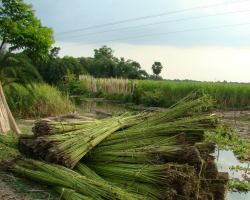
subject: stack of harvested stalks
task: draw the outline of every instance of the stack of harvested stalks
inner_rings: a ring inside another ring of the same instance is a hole
[[[34,157],[40,157],[48,161],[53,162],[58,162],[72,169],[84,155],[90,151],[94,147],[111,134],[117,130],[129,127],[140,123],[148,119],[153,114],[147,113],[142,113],[134,115],[126,113],[121,116],[116,117],[92,122],[66,122],[62,123],[58,122],[53,122],[45,120],[39,120],[36,125],[33,129],[36,139],[29,139],[26,137],[21,137],[19,142],[20,146],[20,150],[23,154],[27,154],[23,150],[27,149],[26,146],[33,146],[33,153]]]
[[[77,172],[58,165],[45,163],[32,160],[19,161],[18,165],[12,165],[9,169],[34,179],[43,181],[54,186],[57,191],[66,199],[144,199],[148,200],[169,199],[200,199],[204,200],[215,199],[223,199],[226,188],[224,187],[228,180],[227,175],[219,173],[211,155],[214,150],[214,145],[203,141],[204,131],[217,128],[217,121],[212,118],[200,117],[190,117],[192,113],[204,108],[211,106],[211,101],[207,96],[191,101],[192,94],[161,114],[142,113],[137,115],[127,114],[117,117],[92,122],[62,123],[46,121],[38,121],[33,129],[35,136],[20,137],[19,148],[22,153],[30,157],[41,158],[51,162],[57,162],[69,168],[74,168]],[[59,170],[59,172],[53,175],[55,170]],[[108,194],[108,188],[112,191]],[[53,180],[48,179],[51,175]],[[221,186],[221,190],[216,189]]]
[[[44,162],[28,159],[23,159],[18,161],[14,164],[9,166],[8,170],[21,174],[29,178],[46,183],[46,184],[55,186],[57,191],[65,196],[70,195],[65,199],[107,199],[133,200],[140,199],[137,194],[132,194],[118,187],[113,186],[109,184],[105,181],[100,178],[99,180],[94,180],[82,175],[78,172],[69,169],[59,165],[53,164],[48,164]],[[74,197],[71,196],[70,192],[74,192]],[[66,191],[66,194],[63,193]]]

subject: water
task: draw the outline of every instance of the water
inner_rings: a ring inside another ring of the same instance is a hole
[[[229,167],[232,166],[236,166],[238,165],[244,168],[248,168],[248,164],[246,163],[242,163],[237,160],[232,151],[222,150],[220,150],[218,154],[218,151],[215,151],[215,156],[219,156],[215,159],[215,163],[217,164],[218,170],[220,172],[228,172],[230,178],[237,178],[242,179],[245,172],[242,170],[230,170]],[[226,200],[250,200],[250,192],[246,193],[230,192],[229,191],[226,197]]]
[[[79,114],[80,113],[89,113],[96,114],[95,110],[101,110],[107,113],[118,112],[131,111],[134,109],[131,109],[122,105],[123,104],[119,104],[111,102],[102,102],[84,101],[76,100],[75,102],[77,106]]]

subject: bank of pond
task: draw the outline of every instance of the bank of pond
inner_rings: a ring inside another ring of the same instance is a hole
[[[195,90],[201,96],[207,94],[211,95],[218,105],[222,108],[236,108],[249,106],[250,96],[250,84],[223,83],[211,82],[183,82],[163,81],[141,80],[115,79],[116,78],[106,79],[86,77],[79,81],[69,83],[69,90],[72,94],[79,95],[83,95],[93,97],[102,97],[109,99],[138,104],[142,104],[146,106],[159,107],[169,107]]]
[[[146,107],[158,107],[169,108],[183,98],[192,92],[196,90],[196,99],[204,94],[209,94],[213,99],[215,108],[224,109],[250,109],[249,103],[250,101],[250,84],[217,83],[197,82],[182,82],[160,81],[154,81],[144,80],[132,81],[125,79],[96,79],[92,78],[72,81],[66,84],[63,88],[61,87],[51,86],[45,83],[36,83],[26,89],[19,85],[13,85],[16,87],[4,86],[4,92],[9,106],[15,117],[29,118],[36,117],[43,117],[63,114],[69,112],[74,112],[75,107],[73,101],[69,97],[73,95],[81,98],[100,98],[135,107],[139,105]]]

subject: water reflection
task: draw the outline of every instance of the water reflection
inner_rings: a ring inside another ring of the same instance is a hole
[[[116,112],[127,111],[132,111],[132,109],[130,109],[120,104],[118,104],[111,102],[102,102],[84,101],[78,101],[80,100],[76,101],[76,105],[79,110],[80,108],[80,113],[91,113],[95,114],[95,110],[101,110],[108,113]]]
[[[218,156],[215,160],[216,165],[217,163],[218,171],[221,172],[228,172],[230,178],[237,178],[241,179],[245,173],[243,170],[230,170],[229,167],[232,166],[236,166],[238,165],[244,168],[247,168],[249,164],[245,163],[241,163],[237,160],[232,151],[222,150],[220,150],[218,155],[218,151],[215,151],[214,157]],[[226,195],[226,200],[250,200],[250,193],[244,193],[232,192],[228,192],[227,197]]]

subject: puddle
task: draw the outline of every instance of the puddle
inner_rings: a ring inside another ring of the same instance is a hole
[[[98,102],[86,101],[76,100],[75,103],[78,109],[80,109],[80,113],[89,113],[96,114],[95,110],[101,110],[108,113],[116,112],[133,111],[132,109],[126,107],[116,103],[110,102]]]
[[[245,172],[242,170],[230,170],[229,167],[232,166],[236,166],[238,165],[244,168],[248,168],[248,164],[246,163],[242,163],[237,160],[232,151],[224,150],[220,150],[219,152],[219,156],[217,158],[218,152],[218,151],[215,151],[214,157],[215,155],[215,162],[217,165],[219,173],[220,172],[228,172],[229,174],[229,178],[237,178],[242,179]],[[249,200],[250,198],[250,192],[246,193],[232,192],[228,192],[227,197],[226,195],[226,200]]]

